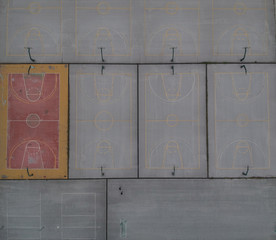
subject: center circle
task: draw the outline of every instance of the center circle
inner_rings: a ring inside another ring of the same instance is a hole
[[[246,13],[247,9],[244,3],[235,3],[234,8],[234,12],[238,15],[242,15]]]
[[[40,3],[33,2],[35,3],[30,3],[30,4],[28,8],[30,12],[30,13],[35,14],[36,14],[40,13],[41,9],[41,7]]]
[[[95,118],[95,126],[100,130],[105,131],[111,129],[113,125],[114,119],[113,121],[113,117],[111,113],[106,111],[98,112]]]
[[[177,13],[179,9],[178,5],[174,2],[168,2],[166,5],[165,9],[167,14],[173,15]]]
[[[249,120],[247,115],[245,114],[239,114],[236,119],[237,125],[241,127],[246,127],[248,124]]]
[[[169,114],[168,116],[167,114],[166,124],[171,127],[175,127],[178,123],[178,119],[177,115],[173,114]]]
[[[97,12],[100,14],[105,15],[103,14],[108,14],[110,10],[110,5],[106,2],[99,2],[97,6]]]
[[[39,126],[40,122],[40,116],[39,118],[38,114],[29,114],[26,119],[26,124],[31,128],[37,128]]]

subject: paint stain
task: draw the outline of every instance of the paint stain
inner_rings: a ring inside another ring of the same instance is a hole
[[[127,220],[123,219],[120,219],[120,238],[127,238]]]

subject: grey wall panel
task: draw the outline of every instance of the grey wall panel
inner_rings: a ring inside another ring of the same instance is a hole
[[[200,239],[211,240],[230,240],[235,239],[252,240],[267,239],[271,240],[276,238],[275,226],[276,214],[275,194],[276,194],[276,180],[187,180],[183,181],[179,180],[110,180],[108,187],[108,235],[110,239],[125,239],[138,240],[142,239],[159,240],[166,240],[170,239],[181,240],[196,240]]]
[[[275,65],[255,65],[246,64],[247,75],[244,69],[237,65],[208,65],[208,95],[209,99],[208,103],[209,131],[209,152],[210,176],[215,177],[269,177],[276,176],[276,162],[274,158],[276,151],[275,139],[276,135],[276,126],[275,122],[276,110],[276,95],[275,91],[276,87],[275,77],[276,77]],[[249,168],[248,175],[244,175],[247,171],[247,167]]]
[[[207,173],[206,152],[206,131],[205,78],[205,67],[202,65],[174,65],[174,76],[170,65],[140,66],[139,78],[139,105],[140,109],[139,114],[140,121],[139,122],[139,146],[140,152],[139,156],[140,174],[141,177],[206,177]]]
[[[175,47],[175,62],[197,62],[210,61],[217,62],[221,61],[226,62],[237,62],[244,57],[245,47],[248,47],[246,57],[246,61],[251,62],[267,62],[275,60],[275,30],[274,7],[273,0],[247,0],[240,2],[233,0],[216,0],[198,1],[188,0],[184,1],[148,0],[144,0],[144,5],[143,7],[141,1],[137,1],[140,7],[135,7],[141,12],[140,16],[144,15],[144,19],[136,18],[135,20],[140,21],[140,25],[143,25],[143,32],[144,38],[139,40],[139,47],[143,46],[142,54],[141,58],[141,62],[148,62],[152,63],[161,62],[169,62],[173,53],[171,48]]]
[[[273,0],[248,0],[242,1],[230,0],[212,0],[212,22],[210,30],[212,33],[212,43],[210,47],[212,46],[212,56],[211,60],[217,62],[221,61],[225,62],[237,62],[244,57],[245,47],[248,47],[245,61],[252,62],[266,62],[275,60],[275,29],[274,6]]]
[[[247,47],[246,62],[266,62],[275,60],[275,25],[273,0],[245,0],[241,3],[234,0],[208,0],[204,1],[196,0],[178,0],[174,1],[160,0],[109,0],[105,1],[73,0],[38,0],[34,3],[30,0],[1,0],[0,49],[0,61],[8,63],[19,63],[30,62],[27,51],[24,47],[31,47],[31,53],[37,62],[96,63],[101,61],[101,47],[102,47],[105,62],[118,63],[136,62],[143,63],[171,62],[173,47],[175,52],[174,62],[194,62],[213,61],[238,62],[244,55],[244,48]]]
[[[143,58],[142,62],[170,62],[172,55],[173,48],[174,48],[175,60],[177,62],[197,62],[201,57],[200,29],[201,25],[200,12],[200,0],[188,0],[184,1],[180,0],[175,1],[159,0],[144,0],[144,4],[140,11],[144,15],[143,24],[144,40],[140,45],[144,46],[143,51]]]
[[[137,89],[137,66],[130,66],[110,65],[105,67],[101,75],[102,65],[72,65],[70,69],[70,94],[71,98],[70,121],[70,161],[69,159],[70,178],[77,178],[82,177],[86,178],[113,177],[137,177]]]
[[[137,48],[135,31],[137,33],[136,24],[136,18],[138,13],[134,7],[135,0],[112,0],[100,1],[80,0],[74,1],[64,2],[67,10],[65,17],[67,22],[65,28],[65,32],[70,34],[65,43],[64,59],[65,61],[74,63],[79,62],[97,63],[102,61],[100,47],[102,49],[105,62],[121,63],[124,62],[139,62]]]
[[[63,11],[62,0],[51,0],[47,1],[39,0],[35,1],[27,0],[1,0],[1,20],[0,29],[1,33],[0,44],[0,61],[8,63],[29,63],[33,62],[29,59],[27,47],[31,47],[31,55],[38,63],[45,62],[62,62],[62,27],[63,23],[62,14]]]
[[[48,182],[42,181],[0,181],[0,200],[1,204],[0,211],[0,234],[1,240],[23,239],[48,240],[65,240],[72,239],[76,240],[83,239],[106,239],[105,226],[106,217],[105,206],[105,180],[97,181],[52,181]]]

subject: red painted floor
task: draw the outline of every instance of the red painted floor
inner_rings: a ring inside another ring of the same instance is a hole
[[[60,80],[58,74],[49,74],[9,74],[8,99],[8,135],[7,144],[8,156],[7,167],[11,169],[49,169],[58,168],[59,162],[58,156],[59,142],[59,84]]]

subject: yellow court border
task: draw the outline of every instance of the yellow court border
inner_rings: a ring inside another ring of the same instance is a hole
[[[129,7],[123,8],[117,7],[119,8],[114,7],[110,7],[109,10],[114,10],[118,11],[123,10],[128,10],[129,12],[129,25],[130,23],[129,30],[129,45],[128,52],[130,53],[124,54],[104,54],[105,56],[120,57],[129,57],[133,54],[131,53],[132,49],[132,23],[133,19],[132,6],[132,0],[129,0]],[[79,47],[77,29],[78,31],[77,25],[78,25],[77,21],[78,13],[79,10],[97,10],[97,7],[78,7],[78,0],[75,0],[75,44],[75,56],[92,57],[100,56],[100,52],[99,54],[92,54],[86,53],[88,54],[83,54],[79,53]],[[102,2],[105,3],[107,2]]]
[[[149,11],[155,10],[164,11],[172,9],[167,6],[163,8],[154,8],[146,7],[146,1],[148,0],[144,0],[144,56],[149,57],[167,56],[169,55],[163,54],[150,54],[148,53],[147,36],[147,10],[151,10]],[[198,28],[197,30],[198,34],[197,45],[197,49],[196,53],[186,54],[176,54],[176,56],[182,56],[180,57],[187,56],[200,56],[200,0],[198,0],[198,7],[194,8],[177,8],[177,10],[182,10],[180,11],[186,10],[191,11],[197,11],[198,19]],[[175,4],[175,2],[169,2],[166,4],[171,3]]]
[[[100,75],[96,73],[86,73],[77,71],[75,77],[75,91],[76,111],[75,119],[76,123],[75,128],[75,162],[75,170],[98,170],[101,168],[82,168],[77,165],[81,163],[78,157],[78,127],[78,123],[81,122],[90,122],[95,124],[95,120],[79,120],[78,117],[78,94],[79,86],[80,76],[87,75],[93,77],[93,81],[95,80],[95,76],[96,76]],[[130,126],[130,167],[112,168],[104,168],[102,169],[111,170],[132,170],[133,168],[133,161],[132,156],[133,152],[133,148],[132,143],[133,145],[132,137],[133,125],[132,127],[133,121],[132,116],[133,112],[133,108],[132,93],[133,78],[132,73],[107,73],[104,75],[115,76],[120,76],[124,75],[130,77],[129,83],[130,83],[129,89],[130,97],[129,101],[130,107],[130,120],[112,120],[112,122],[129,122]],[[94,156],[93,159],[94,161]]]
[[[44,57],[53,56],[61,56],[62,54],[62,41],[63,43],[62,36],[62,24],[63,26],[62,19],[62,8],[63,8],[62,4],[62,0],[58,0],[56,1],[60,3],[60,6],[52,7],[40,7],[40,10],[44,10],[42,9],[49,10],[58,10],[59,12],[60,25],[59,27],[60,31],[59,35],[60,37],[59,41],[60,47],[57,46],[57,48],[58,52],[53,54],[32,54],[32,56],[46,56]],[[27,56],[28,54],[26,50],[26,54],[9,54],[9,36],[8,38],[9,30],[9,14],[10,10],[29,10],[30,6],[29,6],[26,8],[10,8],[10,1],[12,0],[8,0],[6,16],[6,56],[8,57],[12,57]]]
[[[216,119],[217,113],[217,96],[216,98],[217,92],[217,76],[218,74],[231,75],[235,74],[238,75],[242,75],[245,73],[235,72],[217,72],[215,73],[214,74],[214,126],[214,142],[215,148],[214,146],[215,154],[215,168],[218,170],[244,170],[244,168],[221,168],[217,165],[219,165],[219,159],[220,155],[218,154],[217,143],[217,122],[223,122]],[[266,82],[266,90],[267,110],[268,108],[267,115],[267,120],[258,121],[250,121],[253,122],[267,122],[268,126],[267,125],[268,133],[268,167],[266,168],[255,168],[253,167],[250,169],[255,170],[269,170],[271,167],[271,156],[270,147],[271,143],[270,132],[270,114],[269,93],[269,83],[268,72],[250,72],[251,76],[254,74],[265,74]],[[231,122],[229,121],[222,121],[225,122]]]
[[[62,64],[51,65],[41,64],[32,64],[31,74],[38,73],[55,73],[60,75],[59,102],[59,148],[58,152],[59,158],[59,167],[56,169],[30,169],[29,174],[34,176],[28,176],[27,169],[7,169],[7,134],[8,100],[7,102],[8,88],[8,74],[22,73],[27,74],[30,66],[29,64],[10,64],[8,65],[0,65],[0,93],[3,93],[0,99],[1,100],[0,105],[0,179],[68,179],[68,169],[67,171],[68,163],[68,64]]]
[[[224,10],[234,11],[234,7],[232,8],[218,8],[214,7],[214,0],[212,0],[212,50],[213,56],[243,56],[243,53],[239,54],[231,53],[220,53],[216,52],[215,47],[215,38],[214,34],[215,30],[215,26],[214,21],[215,11]],[[246,54],[249,56],[267,56],[268,54],[268,34],[267,29],[266,27],[265,38],[265,47],[264,52],[266,53],[255,53],[255,54],[250,51]],[[264,0],[264,8],[247,8],[246,6],[246,10],[260,10],[265,11],[265,18],[266,22],[268,22],[267,5],[267,0]],[[237,24],[236,26],[238,26]]]
[[[171,75],[168,73],[146,73],[145,76],[144,86],[145,104],[144,109],[145,117],[144,115],[145,127],[145,169],[152,170],[166,170],[170,169],[171,171],[171,168],[163,167],[149,167],[148,155],[147,136],[148,136],[147,129],[147,123],[153,120],[147,119],[147,85],[149,85],[149,76],[156,75]],[[197,83],[196,85],[197,89],[197,93],[198,107],[197,105],[198,118],[197,120],[193,120],[183,121],[184,122],[197,122],[198,124],[198,135],[197,133],[198,141],[198,148],[197,152],[198,156],[198,167],[196,168],[188,168],[182,167],[176,169],[183,170],[200,170],[201,166],[200,151],[200,141],[201,143],[200,136],[200,77],[198,72],[194,72],[196,73],[178,73],[175,75],[195,75],[197,79]]]

